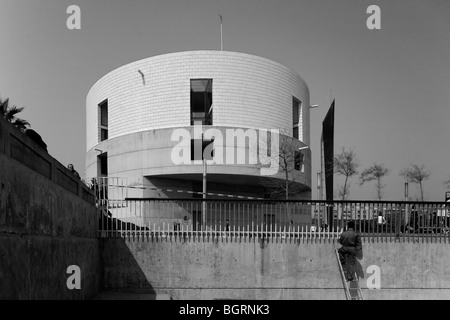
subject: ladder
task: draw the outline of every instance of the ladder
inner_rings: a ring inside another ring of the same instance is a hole
[[[353,280],[348,282],[345,276],[344,270],[339,257],[338,249],[335,247],[335,251],[342,279],[347,300],[363,300],[362,292],[360,287],[359,286],[359,279],[356,273],[355,272]]]

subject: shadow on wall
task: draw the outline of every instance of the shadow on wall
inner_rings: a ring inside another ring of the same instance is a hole
[[[149,188],[144,192],[144,197],[159,198],[184,198],[188,199],[197,198],[202,198],[203,184],[201,173],[197,175],[189,175],[189,178],[182,179],[145,176],[146,181],[149,185]],[[237,183],[246,176],[234,175],[233,174],[231,182],[223,182],[224,179],[229,180],[230,176],[224,178],[226,175],[209,173],[207,184],[207,193],[211,193],[215,195],[208,195],[207,198],[224,199],[229,199],[229,196],[220,196],[222,193],[248,197],[263,197],[264,193],[264,187],[255,185],[250,185],[242,184],[245,182]],[[158,190],[151,190],[150,188],[157,188]],[[191,191],[197,192],[193,195]]]
[[[122,238],[106,238],[101,240],[101,246],[103,270],[102,281],[102,292],[93,299],[100,300],[155,300],[159,299],[156,292],[150,283],[127,245],[127,242]]]
[[[364,271],[362,267],[362,266],[358,260],[356,260],[355,266],[355,270],[356,274],[359,279],[364,279],[365,276]]]
[[[116,218],[112,218],[109,213],[109,215],[108,216],[104,215],[103,218],[99,218],[99,225],[104,232],[108,233],[113,232],[119,230],[127,230],[127,232],[146,230],[150,230],[149,229],[148,227],[142,227],[137,225],[130,222],[125,222],[121,220]]]
[[[192,194],[187,192],[193,190],[193,182],[190,180],[173,179],[167,178],[153,177],[149,177],[145,176],[145,184],[149,187],[144,192],[144,197],[157,198],[183,198],[190,199],[193,197]],[[186,192],[178,192],[178,190],[182,190]],[[159,189],[154,191],[153,188]],[[166,189],[172,190],[171,192]]]
[[[362,266],[358,260],[362,260],[363,258],[363,250],[357,249],[356,254],[356,258],[357,258],[355,262],[355,271],[358,278],[363,279],[364,279],[364,271],[362,267]]]

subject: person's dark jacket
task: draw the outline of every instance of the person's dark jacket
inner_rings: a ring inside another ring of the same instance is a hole
[[[362,245],[361,238],[360,234],[352,229],[348,229],[348,230],[342,233],[340,237],[339,242],[343,247],[345,250],[355,255],[357,254],[357,251],[361,251],[362,249]]]

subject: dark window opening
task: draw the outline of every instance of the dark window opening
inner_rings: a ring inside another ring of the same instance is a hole
[[[212,79],[195,79],[191,81],[191,86],[190,90],[191,96],[190,100],[191,104],[191,125],[194,125],[195,122],[200,122],[204,125],[212,125],[213,121],[212,94]]]
[[[304,155],[301,151],[295,151],[295,155],[294,159],[295,163],[294,165],[294,169],[299,171],[303,171],[303,167]]]
[[[101,121],[100,122],[102,126],[108,126],[108,100],[105,100],[105,101],[99,104],[100,112],[100,117]]]
[[[98,105],[99,107],[99,113],[100,123],[99,127],[100,131],[100,141],[103,141],[108,139],[108,100],[105,100]]]
[[[103,176],[108,174],[107,154],[108,153],[103,153],[97,157],[98,159],[99,166],[99,170],[100,176]]]
[[[299,138],[299,127],[297,126],[295,127],[293,127],[293,137],[297,139]]]
[[[300,110],[300,101],[294,97],[293,98],[293,137],[297,139],[299,139],[299,128]]]
[[[103,141],[108,139],[108,130],[106,129],[101,128],[100,132],[101,134],[101,140],[99,141]]]
[[[213,160],[214,156],[214,152],[213,145],[214,139],[210,140],[192,139],[191,142],[191,161],[199,160],[203,160],[205,155],[205,160]],[[205,149],[206,149],[206,153],[205,154]]]

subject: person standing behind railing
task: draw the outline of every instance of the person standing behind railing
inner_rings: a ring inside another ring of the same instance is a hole
[[[347,230],[340,235],[339,243],[343,246],[338,249],[339,257],[344,270],[345,278],[346,276],[347,281],[352,281],[355,273],[355,268],[356,260],[357,256],[362,256],[362,246],[361,237],[359,233],[355,231],[355,222],[350,220],[347,224]]]
[[[380,232],[386,232],[386,220],[381,211],[379,211],[377,219],[378,229],[377,231]]]
[[[97,192],[98,194],[98,188],[99,190],[97,180],[95,178],[91,178],[90,187],[91,190],[93,191],[97,198],[98,198]]]
[[[68,164],[67,169],[68,167],[68,170],[78,178],[81,179],[79,174],[74,168],[73,164]]]

